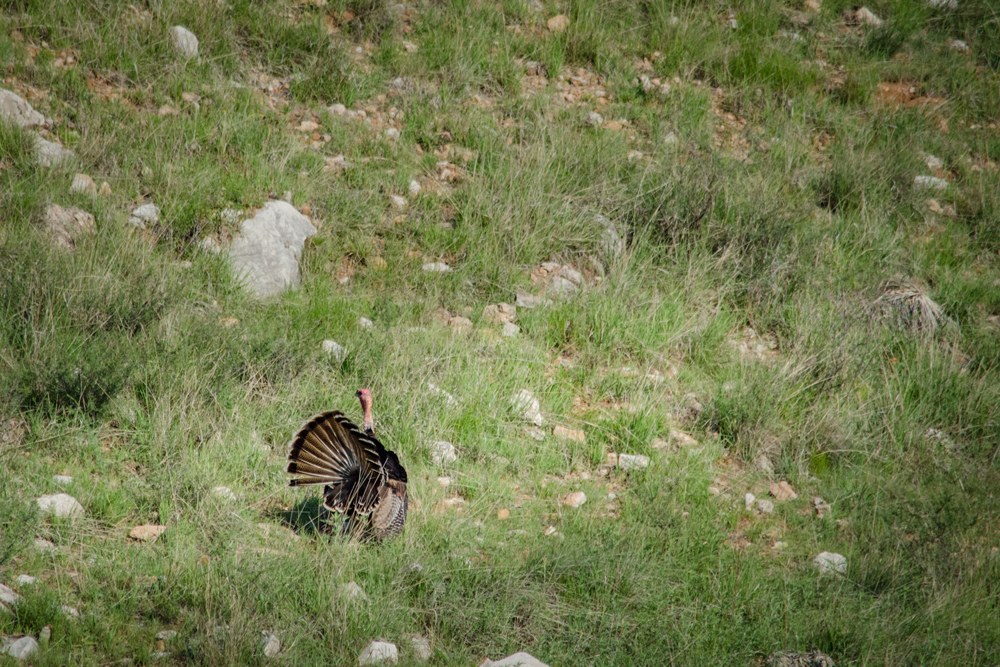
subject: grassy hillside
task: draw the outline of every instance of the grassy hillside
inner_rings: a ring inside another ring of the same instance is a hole
[[[430,0],[394,5],[382,0],[68,1],[12,0],[0,12],[1,83],[53,120],[46,137],[75,151],[77,161],[48,169],[36,163],[32,132],[0,121],[0,580],[24,597],[0,615],[0,635],[52,633],[33,665],[350,665],[373,638],[397,643],[401,664],[418,664],[409,637],[430,638],[434,665],[474,665],[524,649],[550,665],[763,665],[775,651],[822,651],[841,665],[995,665],[1000,663],[1000,178],[1000,26],[996,1],[873,0],[877,25],[845,0],[738,0],[731,3],[642,0]],[[337,407],[360,419],[353,391],[365,385],[375,393],[376,430],[409,471],[411,508],[403,537],[383,546],[343,542],[316,531],[319,491],[288,488],[284,460],[290,435],[312,414]],[[262,301],[241,287],[208,242],[226,247],[244,218],[285,193],[320,229],[302,252],[300,289]],[[581,288],[543,308],[517,308],[518,335],[505,338],[483,307],[542,292],[546,261],[580,272]],[[73,251],[52,247],[44,222],[50,203],[93,213],[97,232],[78,237]],[[83,504],[83,519],[56,519],[37,512],[36,497],[62,491]],[[522,417],[513,398],[523,389],[538,397],[545,422],[539,430]],[[820,576],[812,559],[825,550],[846,556],[847,576]],[[198,35],[199,56],[183,59],[170,41],[176,24]],[[160,207],[159,221],[137,231],[126,218],[144,202]],[[615,453],[649,456],[645,471],[610,467]],[[443,439],[456,445],[458,460],[436,466],[431,447]],[[69,192],[76,173],[90,174],[103,193]],[[155,542],[129,538],[133,526],[166,525]],[[278,656],[263,656],[262,631],[280,638]],[[781,480],[798,496],[780,501],[768,491]],[[348,350],[342,362],[322,350],[327,338]],[[359,583],[368,600],[348,600],[341,587]],[[747,492],[773,504],[772,514],[745,502]],[[577,490],[588,500],[576,509],[561,500]],[[448,274],[422,271],[429,262],[449,263]]]

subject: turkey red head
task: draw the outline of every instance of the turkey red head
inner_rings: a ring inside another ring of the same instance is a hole
[[[363,414],[362,427],[365,433],[372,434],[374,430],[374,426],[372,414],[372,395],[369,389],[363,388],[357,390],[356,395],[359,399]]]

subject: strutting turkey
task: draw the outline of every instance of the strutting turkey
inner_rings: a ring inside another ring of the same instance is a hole
[[[340,411],[335,410],[322,413],[309,420],[292,438],[286,471],[298,477],[289,481],[291,486],[324,485],[324,509],[345,514],[345,519],[341,534],[367,536],[371,534],[382,540],[394,538],[402,532],[408,506],[406,472],[395,453],[386,449],[374,435],[371,392],[367,389],[359,389],[356,394],[360,401],[363,415],[361,430]],[[364,517],[368,517],[367,523],[360,521]]]

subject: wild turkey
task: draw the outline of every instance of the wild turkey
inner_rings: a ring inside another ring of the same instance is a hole
[[[376,537],[383,540],[398,536],[402,531],[408,507],[406,472],[395,453],[386,449],[374,435],[373,428],[371,391],[361,388],[357,393],[363,412],[362,431],[341,412],[336,410],[325,412],[313,417],[296,433],[291,442],[287,471],[299,477],[290,480],[290,486],[324,485],[324,509],[345,514],[345,521],[340,534],[361,533],[364,537],[373,532]],[[367,524],[358,522],[359,518],[368,516]]]

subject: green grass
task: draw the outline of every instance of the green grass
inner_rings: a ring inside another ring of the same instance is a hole
[[[883,27],[843,26],[844,0],[827,0],[818,14],[784,0],[733,3],[601,2],[428,2],[397,7],[386,1],[71,4],[19,0],[0,14],[0,57],[7,83],[55,121],[49,132],[78,154],[77,164],[48,170],[35,165],[31,133],[0,122],[0,579],[24,597],[0,618],[0,634],[53,634],[33,664],[263,664],[261,632],[281,638],[280,663],[352,664],[371,639],[396,642],[402,664],[417,664],[408,637],[423,634],[434,643],[433,665],[467,665],[525,650],[551,665],[763,665],[774,651],[823,651],[841,665],[993,665],[1000,662],[998,452],[1000,448],[1000,236],[997,231],[998,24],[988,2],[938,10],[912,2],[875,2]],[[345,543],[317,532],[318,493],[287,487],[285,444],[308,416],[335,407],[357,416],[354,390],[372,388],[379,434],[409,470],[411,511],[403,537],[387,545]],[[288,192],[320,227],[303,252],[301,289],[261,302],[235,282],[224,259],[200,249],[206,235],[226,244],[239,227],[222,210],[252,211]],[[575,297],[517,315],[521,333],[509,340],[481,316],[483,308],[538,289],[529,274],[547,260],[577,268],[587,284]],[[888,279],[919,283],[950,319],[936,331],[899,330],[871,306]],[[47,244],[43,215],[51,203],[93,212],[97,230],[68,253]],[[85,519],[59,521],[36,512],[35,497],[64,490],[83,503]],[[769,483],[784,479],[799,493],[767,514],[744,509],[746,492],[767,499]],[[522,388],[540,398],[545,438],[537,441],[511,403]],[[880,82],[905,82],[941,106],[884,105]],[[170,46],[169,28],[179,23],[199,35],[200,57],[182,62]],[[125,222],[134,205],[150,201],[161,207],[161,221],[140,234]],[[650,456],[647,470],[601,473],[610,451]],[[824,550],[848,557],[846,577],[819,577],[811,560]],[[943,160],[947,191],[918,190],[913,177],[932,174],[923,152]],[[111,195],[69,194],[77,170],[111,186]],[[471,318],[474,331],[459,334],[436,322],[440,307]],[[460,459],[442,469],[431,462],[431,443],[453,441]],[[144,522],[168,526],[157,542],[137,543],[127,533]],[[607,254],[603,218],[628,242],[620,257]],[[424,187],[401,213],[389,204],[413,179]],[[524,76],[526,61],[540,61],[550,74],[541,88]],[[594,109],[622,130],[591,128],[583,121]],[[354,580],[369,601],[345,601],[339,587]],[[548,32],[545,20],[561,12],[571,19],[566,32]],[[341,363],[321,352],[326,338],[349,350]],[[654,448],[681,430],[699,444]],[[585,442],[556,438],[555,425],[584,431]],[[367,114],[367,121],[327,110],[334,102]],[[576,510],[559,501],[579,489],[589,500]],[[459,178],[443,184],[438,163],[448,160]],[[420,271],[431,260],[450,263],[447,275]],[[352,165],[339,173],[323,167],[340,154]],[[671,84],[643,91],[639,75]],[[832,506],[822,520],[813,509],[816,496]],[[155,635],[165,628],[179,633],[160,648]],[[456,405],[428,390],[429,382],[455,396]],[[235,502],[212,494],[217,485],[233,489]],[[401,130],[398,142],[383,137],[388,122]],[[37,551],[35,538],[53,541],[55,552]],[[17,587],[22,572],[40,579]]]

